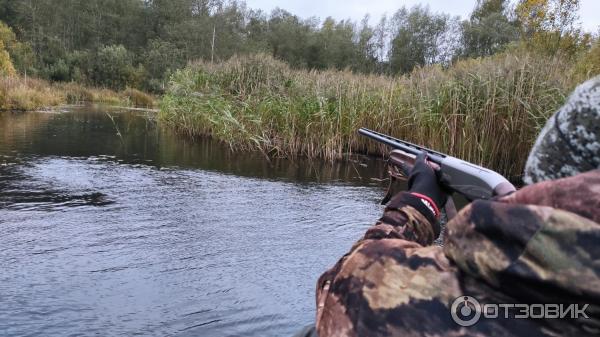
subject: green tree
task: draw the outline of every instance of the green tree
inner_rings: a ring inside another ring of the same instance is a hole
[[[366,15],[361,22],[361,27],[358,33],[358,39],[356,49],[355,61],[353,63],[353,68],[364,73],[368,73],[376,71],[377,59],[377,46],[375,29],[369,25],[369,15]]]
[[[62,59],[58,59],[54,64],[50,65],[45,69],[46,77],[53,81],[67,81],[71,80],[70,74],[70,70],[66,62]]]
[[[245,43],[247,51],[252,53],[263,52],[270,52],[269,40],[268,35],[269,31],[268,20],[264,12],[260,10],[250,10],[248,14],[248,23],[246,27],[246,39]]]
[[[468,57],[475,57],[492,55],[503,49],[509,43],[518,39],[518,29],[516,23],[510,20],[508,16],[508,0],[478,0],[477,4],[468,21],[464,21],[461,28],[462,32],[462,48],[461,55]]]
[[[393,19],[396,30],[391,44],[390,57],[390,62],[392,73],[406,73],[411,71],[415,67],[434,63],[440,54],[441,40],[447,28],[447,24],[449,16],[442,14],[435,14],[430,12],[429,7],[416,6],[408,10],[404,7],[395,13]]]
[[[574,55],[581,50],[583,35],[578,23],[579,0],[520,0],[515,11],[521,27],[521,35],[523,44],[533,49],[550,54],[555,54],[559,52],[565,53],[568,55]]]
[[[378,63],[377,70],[379,73],[383,73],[389,70],[389,62],[383,62],[387,55],[386,50],[390,38],[391,30],[389,27],[389,21],[385,13],[381,18],[379,22],[375,27],[374,32],[374,45],[376,52],[376,57],[379,61]]]
[[[146,86],[153,91],[158,92],[164,90],[165,82],[168,78],[175,70],[185,66],[186,62],[185,61],[184,52],[171,42],[156,39],[151,41],[143,57],[143,63],[148,73],[149,78]]]
[[[279,9],[275,9],[272,13],[268,23],[269,29],[268,40],[273,56],[279,59],[284,60],[293,66],[298,67],[307,66],[320,68],[322,67],[320,55],[321,51],[317,45],[309,45],[311,34],[315,28],[307,22],[303,22],[296,16],[286,11]]]
[[[319,30],[311,35],[311,45],[313,52],[307,62],[310,68],[334,68],[341,69],[350,66],[354,60],[356,47],[353,40],[354,34],[354,26],[349,22],[343,20],[337,23],[333,18],[329,17],[325,19]]]

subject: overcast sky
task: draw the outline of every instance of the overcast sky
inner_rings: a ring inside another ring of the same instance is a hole
[[[413,0],[297,0],[293,1],[271,0],[246,0],[248,7],[255,9],[261,9],[269,12],[277,7],[284,9],[303,18],[307,18],[313,16],[323,19],[330,16],[339,20],[349,18],[355,21],[360,21],[368,12],[371,16],[371,23],[375,24],[384,13],[390,15],[403,5],[410,7],[416,4],[428,4],[432,10],[466,18],[474,7],[476,0],[425,0],[421,1]],[[598,32],[600,24],[600,0],[581,0],[580,16],[582,25],[586,31]]]

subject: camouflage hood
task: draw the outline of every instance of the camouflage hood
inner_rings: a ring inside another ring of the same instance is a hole
[[[594,169],[600,168],[600,76],[579,85],[569,98],[566,104],[549,119],[537,139],[531,151],[527,161],[524,176],[525,183],[530,184],[542,181],[567,177]]]

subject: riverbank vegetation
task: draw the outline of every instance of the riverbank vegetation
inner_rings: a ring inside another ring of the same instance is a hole
[[[162,95],[161,120],[188,135],[214,137],[238,149],[258,149],[271,155],[321,157],[333,160],[352,152],[385,153],[384,148],[356,136],[355,129],[364,126],[417,142],[490,167],[514,178],[519,175],[533,138],[544,121],[563,101],[576,84],[600,72],[600,50],[597,33],[584,31],[578,22],[579,0],[476,0],[473,12],[466,19],[438,13],[425,6],[404,7],[372,24],[368,15],[359,23],[348,20],[301,18],[280,8],[268,13],[247,8],[243,1],[227,0],[196,1],[192,0],[159,1],[119,0],[72,1],[68,0],[0,0],[0,50],[0,67],[4,106],[38,107],[44,101],[118,101],[125,99],[132,104],[149,105],[152,98],[138,90]]]
[[[563,102],[567,94],[582,77],[565,58],[537,55],[523,51],[498,54],[490,57],[459,61],[446,69],[435,65],[417,69],[408,76],[359,75],[348,71],[298,71],[266,55],[234,58],[221,64],[197,63],[174,75],[168,93],[163,97],[160,116],[162,120],[190,136],[210,136],[225,142],[238,149],[257,149],[273,155],[320,157],[338,159],[351,152],[385,154],[387,149],[357,134],[357,128],[366,127],[433,148],[495,169],[512,177],[519,175],[536,134],[545,121]]]
[[[424,145],[494,169],[514,179],[519,179],[527,155],[537,133],[548,117],[559,107],[576,84],[600,72],[600,49],[593,36],[581,33],[574,25],[571,8],[547,7],[553,18],[560,16],[561,20],[533,23],[527,15],[529,2],[523,0],[513,13],[529,21],[511,22],[502,1],[481,1],[468,22],[463,23],[461,43],[449,55],[436,38],[446,34],[443,16],[431,14],[419,7],[397,12],[397,34],[392,40],[385,65],[392,72],[360,74],[350,67],[343,70],[300,70],[265,54],[235,57],[223,63],[197,62],[174,74],[167,92],[162,101],[160,118],[189,136],[209,136],[225,142],[238,149],[257,149],[271,155],[320,157],[335,160],[349,153],[386,154],[388,149],[358,135],[355,131],[360,127],[367,127]],[[430,36],[429,43],[421,46],[415,41],[421,39],[426,27],[442,27],[439,36]],[[495,40],[494,26],[501,22],[500,29],[515,33],[514,37]],[[486,5],[500,5],[486,9]]]
[[[49,81],[29,76],[32,72],[27,73],[27,67],[23,68],[32,57],[29,45],[18,40],[12,29],[0,21],[0,110],[35,110],[68,103],[73,104],[88,102],[89,103],[99,103],[141,107],[152,107],[156,104],[153,96],[129,87],[119,91],[107,87],[101,88],[90,87],[82,83],[58,81]]]
[[[515,4],[507,0],[473,0],[474,10],[466,20],[433,10],[426,6],[401,7],[395,13],[373,20],[367,15],[359,22],[330,18],[303,18],[279,8],[267,13],[261,10],[248,8],[243,1],[229,0],[200,1],[196,0],[104,0],[84,1],[62,0],[0,0],[0,26],[0,35],[18,73],[55,82],[74,82],[93,87],[104,87],[119,91],[129,87],[162,94],[172,73],[197,60],[216,62],[225,61],[235,55],[268,54],[296,69],[318,70],[333,69],[393,75],[410,73],[415,67],[431,64],[447,65],[460,58],[471,58],[492,55],[505,49],[508,44],[521,42],[548,55],[560,52],[573,55],[589,46],[594,37],[580,28],[577,20],[578,0],[520,0]]]
[[[155,99],[150,95],[131,88],[118,92],[108,89],[89,88],[75,83],[50,83],[44,80],[27,78],[14,76],[4,76],[0,78],[0,110],[23,111],[40,109],[67,104],[98,103],[114,105],[149,108],[155,106]]]

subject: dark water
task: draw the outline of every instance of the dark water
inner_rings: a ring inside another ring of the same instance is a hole
[[[177,137],[145,118],[147,113],[88,107],[68,108],[63,112],[0,113],[0,336],[138,335],[223,336],[289,336],[314,319],[314,288],[317,277],[337,260],[382,212],[378,202],[384,191],[370,177],[382,174],[381,162],[360,158],[344,164],[307,163],[265,159],[261,155],[233,154],[214,142],[192,142]]]

